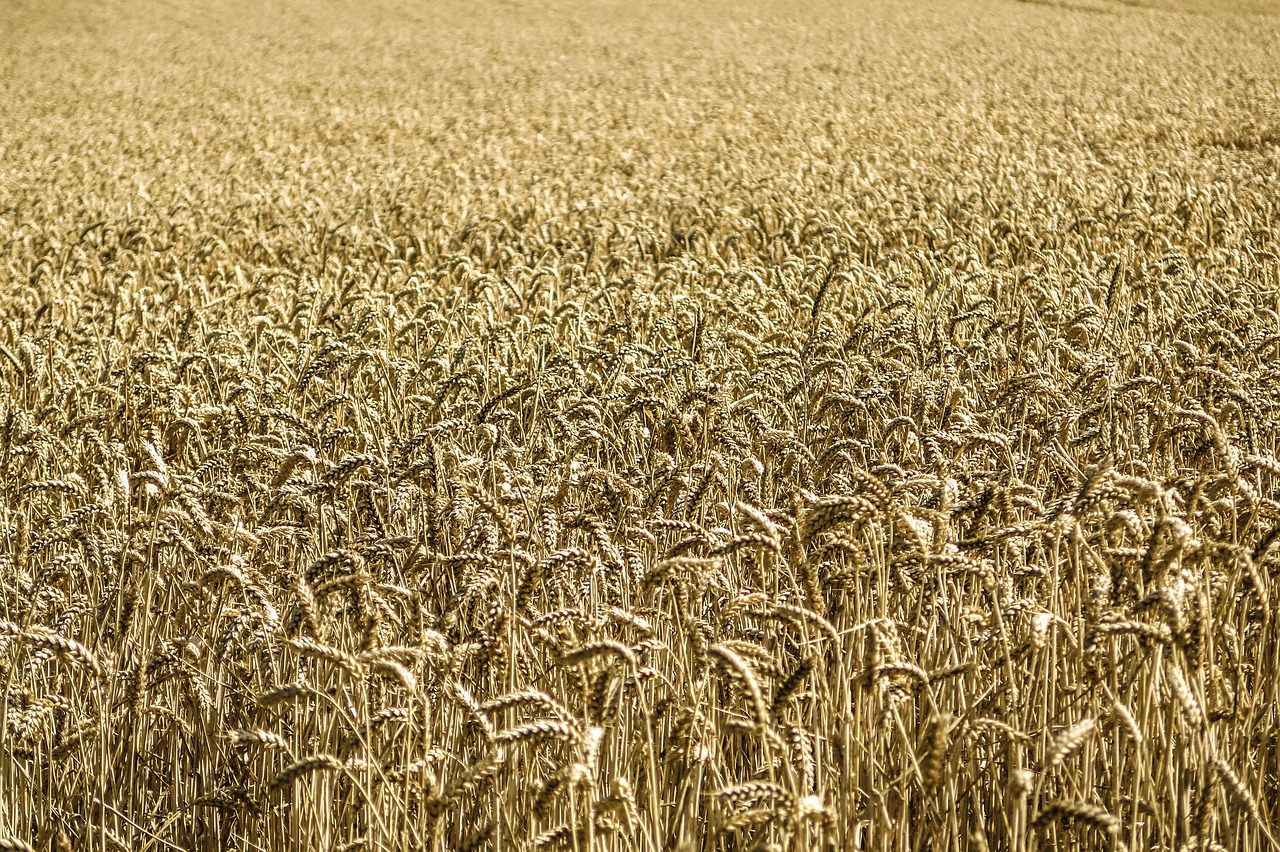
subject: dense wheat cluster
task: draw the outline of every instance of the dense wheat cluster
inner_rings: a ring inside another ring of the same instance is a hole
[[[0,21],[0,850],[956,850],[1243,850],[1280,848],[1280,16],[1270,3],[956,2],[519,3],[68,3],[6,3]]]

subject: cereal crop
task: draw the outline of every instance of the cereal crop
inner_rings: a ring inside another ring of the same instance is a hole
[[[6,1],[0,21],[0,850],[611,850],[626,851],[1280,850],[1280,5],[1266,0],[543,1]]]

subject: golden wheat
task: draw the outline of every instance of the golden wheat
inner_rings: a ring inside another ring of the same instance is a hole
[[[1265,0],[1013,0],[591,4],[339,3],[67,1],[0,5],[0,848],[564,850],[1273,849],[1280,810],[1280,444],[1280,217],[1274,183],[1280,149],[1280,18]]]

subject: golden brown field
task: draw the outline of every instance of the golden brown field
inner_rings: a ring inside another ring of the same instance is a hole
[[[0,22],[0,850],[886,850],[1280,850],[1280,2],[1191,1],[609,2],[6,0]]]

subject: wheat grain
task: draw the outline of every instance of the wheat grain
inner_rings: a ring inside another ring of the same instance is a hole
[[[1086,825],[1106,834],[1115,835],[1119,833],[1121,825],[1118,819],[1103,808],[1086,802],[1066,800],[1057,800],[1048,804],[1032,822],[1030,827],[1034,830],[1042,829],[1056,821],[1068,820]]]
[[[317,755],[298,760],[288,766],[274,777],[268,786],[269,791],[277,792],[291,785],[299,779],[314,772],[327,771],[340,771],[344,765],[343,761],[333,755]]]
[[[1049,769],[1056,769],[1065,761],[1067,757],[1080,748],[1089,737],[1093,735],[1097,727],[1095,718],[1086,718],[1064,730],[1055,738],[1049,749],[1047,764]]]

